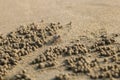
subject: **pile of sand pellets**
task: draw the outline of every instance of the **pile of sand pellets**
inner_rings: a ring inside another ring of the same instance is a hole
[[[7,70],[8,70],[12,69],[16,64],[17,66],[17,62],[22,59],[21,58],[21,57],[27,55],[31,53],[37,49],[42,47],[43,45],[47,45],[47,43],[51,40],[52,42],[53,37],[57,35],[57,31],[63,28],[62,27],[60,24],[60,23],[55,24],[55,23],[46,24],[44,28],[44,23],[40,22],[42,23],[38,24],[33,23],[28,25],[22,26],[21,26],[17,29],[14,31],[9,33],[5,36],[3,37],[1,34],[0,39],[0,77],[2,80],[2,77],[6,75]]]
[[[34,52],[38,49],[40,49],[44,46],[49,46],[47,49],[42,52],[39,52],[39,55],[33,60],[31,60],[30,66],[34,66],[34,70],[36,71],[40,70],[41,71],[46,71],[58,69],[63,70],[69,72],[69,74],[65,73],[57,75],[52,79],[55,80],[73,80],[75,76],[76,77],[82,76],[81,75],[81,74],[85,76],[90,80],[99,80],[97,79],[106,80],[119,80],[120,78],[120,46],[118,42],[117,42],[115,38],[120,36],[117,34],[115,35],[101,34],[93,40],[91,42],[92,44],[90,45],[82,43],[81,40],[77,40],[77,42],[61,45],[60,40],[61,42],[62,37],[59,33],[59,30],[63,30],[63,26],[59,23],[55,23],[45,24],[42,23],[38,24],[33,23],[25,26],[21,26],[17,29],[14,31],[9,33],[5,36],[0,35],[0,79],[2,80],[6,74],[8,70],[12,70],[18,63],[22,58],[24,56],[29,55]],[[23,70],[23,71],[15,75],[11,78],[11,80],[33,80],[30,76],[25,73],[28,71]],[[56,43],[60,43],[58,44],[56,46]],[[10,79],[6,79],[9,80],[10,80]]]
[[[91,46],[88,46],[80,43],[80,41],[76,43],[73,43],[69,45],[61,46],[61,47],[59,46],[51,47],[42,53],[35,59],[31,62],[32,64],[37,66],[37,69],[44,69],[53,67],[57,66],[58,68],[61,67],[65,67],[65,70],[70,71],[72,71],[72,75],[73,74],[77,76],[81,74],[83,74],[90,78],[91,79],[106,79],[111,80],[116,79],[120,79],[120,45],[115,41],[115,37],[114,36],[110,36],[106,34],[107,35],[100,35],[98,40],[94,42],[93,43]],[[67,80],[69,79],[65,79],[60,78],[55,80]],[[63,61],[58,61],[61,60]],[[39,65],[36,65],[37,64]]]

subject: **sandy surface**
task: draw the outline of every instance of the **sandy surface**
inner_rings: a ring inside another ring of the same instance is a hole
[[[75,0],[77,1],[71,0],[67,1],[61,0],[48,0],[46,1],[42,0],[38,0],[34,1],[32,0],[16,1],[10,0],[4,1],[6,0],[0,0],[0,28],[1,32],[5,32],[10,31],[7,29],[13,29],[13,27],[16,27],[21,24],[25,24],[29,22],[32,22],[39,21],[42,19],[49,22],[59,22],[57,21],[64,23],[71,21],[72,21],[74,25],[76,25],[75,29],[79,27],[80,31],[84,26],[85,31],[87,28],[88,30],[91,29],[93,30],[98,29],[104,27],[111,31],[116,31],[117,33],[116,29],[117,29],[119,33],[119,25],[118,25],[120,21],[119,19],[120,15],[120,8],[119,10],[120,5],[120,1],[118,0],[80,0]],[[114,29],[112,29],[110,28],[114,27]],[[76,32],[76,30],[73,31]]]
[[[5,34],[15,30],[21,25],[25,25],[34,22],[38,23],[42,20],[43,20],[48,23],[53,22],[59,22],[63,25],[65,25],[70,22],[72,22],[72,27],[68,28],[65,27],[64,29],[59,32],[59,33],[62,37],[62,42],[59,44],[57,45],[65,45],[74,40],[79,39],[80,35],[84,36],[88,35],[91,39],[91,32],[95,33],[99,31],[101,29],[105,30],[108,33],[119,33],[120,29],[120,24],[119,26],[120,20],[120,0],[0,0],[0,33]],[[24,69],[26,69],[28,74],[35,80],[49,80],[55,77],[55,75],[57,75],[61,73],[67,73],[67,71],[61,70],[63,71],[59,71],[59,69],[53,69],[44,71],[41,73],[38,69],[38,71],[34,69],[34,66],[29,65],[30,62],[36,58],[41,53],[38,53],[43,51],[43,52],[51,46],[45,46],[41,48],[34,52],[36,54],[31,54],[26,56],[20,61],[18,63],[12,70],[8,71],[7,76],[5,76],[9,78],[16,74],[20,71]],[[81,80],[89,80],[89,78],[83,77],[83,79]],[[117,41],[119,41],[119,38],[117,38]],[[78,80],[77,78],[74,80]]]

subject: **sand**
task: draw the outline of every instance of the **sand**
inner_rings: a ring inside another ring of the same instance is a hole
[[[0,76],[6,80],[17,80],[17,78],[21,78],[19,80],[23,78],[27,80],[81,80],[79,79],[86,80],[93,80],[91,79],[99,80],[97,79],[106,80],[120,80],[120,63],[119,42],[120,38],[119,34],[120,12],[120,0],[75,0],[77,1],[71,0],[67,1],[63,0],[35,0],[37,1],[29,0],[20,1],[12,0],[0,0],[0,33],[4,35],[0,40],[0,54],[1,52],[0,59],[0,67],[1,69],[7,65],[7,68],[5,68],[5,71],[1,70]],[[32,48],[27,51],[29,52],[24,52],[25,48],[22,47],[23,43],[27,46]],[[21,25],[25,25],[25,30],[20,32],[19,32]],[[13,42],[8,39],[16,40],[15,37],[19,35],[17,42]],[[33,26],[33,28],[31,29],[26,28],[26,24],[29,27]],[[45,29],[47,25],[50,28],[50,31]],[[8,55],[6,59],[3,58],[4,55]],[[51,28],[51,22],[55,29]],[[43,32],[39,32],[39,28],[43,30]],[[21,40],[20,36],[27,37],[22,39]],[[8,54],[9,50],[13,53],[12,54]],[[35,36],[39,36],[37,38],[32,37],[32,33],[34,37]],[[71,48],[66,50],[66,47]],[[2,41],[6,41],[7,39],[8,43]],[[26,32],[32,32],[30,33],[23,33]],[[43,37],[40,37],[41,33]],[[54,51],[56,47],[57,51]],[[19,46],[16,45],[19,44]],[[31,41],[28,40],[33,40]]]

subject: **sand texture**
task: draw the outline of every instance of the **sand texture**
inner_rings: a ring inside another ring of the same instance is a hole
[[[120,24],[119,26],[120,20],[120,0],[0,0],[0,80],[120,80]]]

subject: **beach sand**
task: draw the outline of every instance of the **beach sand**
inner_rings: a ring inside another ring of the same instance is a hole
[[[19,31],[21,26],[25,25],[25,30],[23,31],[29,31],[32,33],[28,33],[27,38],[20,41],[21,43],[25,43],[25,45],[29,47],[26,42],[28,41],[28,44],[30,44],[28,37],[31,39],[34,39],[31,36],[33,33],[35,37],[39,35],[36,33],[43,34],[44,39],[40,37],[40,40],[44,40],[40,43],[34,44],[35,49],[33,47],[32,50],[34,50],[23,55],[16,58],[21,58],[21,60],[19,60],[14,57],[12,57],[13,62],[17,62],[16,63],[13,67],[13,64],[9,66],[13,68],[12,69],[8,69],[5,71],[5,75],[1,75],[4,71],[5,70],[1,71],[0,76],[1,76],[6,79],[4,80],[9,80],[15,78],[16,75],[20,75],[25,74],[32,80],[52,80],[56,78],[60,78],[66,77],[66,79],[59,79],[62,80],[87,80],[96,79],[94,80],[103,79],[108,80],[112,79],[119,80],[120,78],[120,74],[119,76],[120,70],[120,55],[119,50],[120,32],[120,0],[0,0],[0,34],[4,34],[0,42],[0,45],[1,55],[0,64],[1,70],[2,69],[3,65],[9,63],[2,63],[3,57],[7,52],[7,48],[4,47],[7,46],[9,47],[13,54],[17,54],[18,55],[16,51],[13,50],[18,50],[19,52],[20,48],[16,49],[12,46],[9,46],[14,44],[9,40],[6,38],[12,38],[8,35],[11,32],[16,33],[12,35],[16,37],[19,33],[19,32],[17,34],[17,29]],[[30,64],[30,63],[35,61],[35,59],[39,57],[41,54],[45,55],[45,51],[47,51],[53,55],[54,53],[55,60],[49,60],[46,55],[45,57],[48,60],[43,60],[43,62],[39,62],[39,61],[34,64]],[[79,49],[74,50],[81,54],[77,54],[77,52],[72,52],[75,53],[74,55],[70,52],[68,51],[64,52],[64,49],[66,49],[66,47],[75,47],[75,45],[79,45],[83,46]],[[80,61],[81,65],[79,66],[83,66],[83,64],[87,66],[88,72],[84,71],[85,68],[86,70],[86,67],[77,69],[76,66]],[[81,58],[86,61],[86,62],[79,60],[73,62],[69,62],[69,59],[73,59],[73,57],[77,58]],[[50,49],[54,50],[55,46],[56,48],[63,51],[60,52],[58,51],[59,54],[56,56],[57,53],[49,50]],[[46,27],[50,28],[50,30],[53,34],[51,36],[46,34],[48,32]],[[100,68],[109,67],[111,67],[111,65],[116,68],[105,70]],[[21,33],[17,39],[21,39],[20,36],[26,37],[26,33],[24,34]],[[1,42],[5,41],[6,39],[11,44],[3,43],[1,45]],[[33,30],[31,29],[26,29],[27,25],[29,27],[33,26]],[[118,69],[118,74],[117,72],[114,76],[115,69]],[[55,30],[51,27],[51,23],[55,28]],[[44,30],[42,31],[44,32],[39,33],[40,29]],[[14,43],[18,44],[20,42],[18,41]],[[69,66],[70,70],[66,70]],[[103,74],[102,77],[98,74]],[[35,68],[39,66],[38,70]],[[64,62],[68,60],[68,63]],[[95,63],[95,68],[94,66],[94,62],[97,62]],[[74,67],[72,66],[71,68],[71,65],[75,65]],[[83,70],[83,71],[79,71],[79,69]],[[5,61],[7,61],[8,60],[6,58]],[[22,70],[26,70],[22,72],[21,73]],[[39,37],[36,38],[39,40]],[[33,42],[35,41],[37,40],[33,40]],[[36,27],[37,25],[38,29]],[[21,28],[24,29],[24,27]],[[13,36],[12,39],[14,39]],[[8,61],[11,64],[11,62]],[[16,61],[13,60],[15,59]],[[98,61],[95,60],[97,59]],[[42,64],[42,69],[41,67]],[[25,79],[28,80],[30,79]]]

